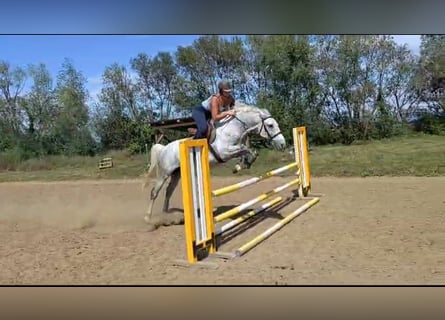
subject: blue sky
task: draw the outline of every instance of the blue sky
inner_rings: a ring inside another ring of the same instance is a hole
[[[161,36],[151,35],[133,36],[125,35],[89,36],[85,35],[79,36],[66,35],[38,36],[16,36],[0,36],[0,60],[5,60],[13,66],[25,67],[29,64],[45,63],[54,80],[66,56],[72,60],[76,69],[81,71],[88,81],[87,88],[93,98],[100,91],[101,81],[101,76],[106,67],[114,63],[118,63],[128,66],[131,58],[135,58],[140,52],[153,56],[162,51],[174,52],[178,46],[188,46],[199,36],[188,35],[182,36]]]
[[[65,57],[71,58],[76,68],[81,71],[88,81],[87,88],[93,98],[100,91],[101,83],[101,76],[105,68],[113,63],[119,63],[128,66],[130,59],[136,57],[140,52],[153,56],[162,51],[175,52],[178,46],[187,46],[200,36],[196,35],[120,35],[92,36],[84,35],[79,36],[67,35],[59,35],[45,36],[41,35],[27,36],[8,36],[0,35],[0,59],[9,62],[13,67],[18,66],[25,67],[30,64],[44,63],[54,78],[59,70]],[[420,36],[404,35],[402,36],[394,36],[395,41],[401,44],[406,43],[415,54],[419,54]]]

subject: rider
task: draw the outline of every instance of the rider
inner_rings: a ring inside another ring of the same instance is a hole
[[[231,86],[230,82],[226,81],[220,81],[218,84],[218,88],[219,92],[216,94],[212,94],[209,98],[202,102],[201,106],[195,107],[192,111],[192,116],[196,123],[197,127],[197,131],[194,137],[196,139],[206,138],[207,134],[208,127],[207,122],[211,117],[214,122],[220,121],[227,116],[235,116],[235,111],[232,109],[235,103],[235,99],[233,97],[231,93]]]

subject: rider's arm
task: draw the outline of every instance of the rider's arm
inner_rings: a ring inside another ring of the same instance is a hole
[[[219,110],[218,101],[218,97],[214,96],[211,101],[211,110],[212,118],[214,121],[218,121],[226,117],[226,116],[230,114],[226,111],[224,111],[220,113],[218,112]]]

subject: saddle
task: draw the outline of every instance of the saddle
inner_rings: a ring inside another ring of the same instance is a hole
[[[209,145],[213,143],[216,137],[216,130],[213,122],[210,118],[207,122],[207,131],[206,138],[208,142]],[[196,128],[188,128],[187,130],[189,134],[189,135],[193,136],[196,134],[197,130]]]
[[[215,141],[216,135],[216,130],[213,122],[210,118],[207,122],[207,132],[206,137],[210,152],[212,153],[219,163],[226,163],[214,149],[211,144]],[[193,136],[196,134],[197,130],[196,128],[188,128],[187,130],[190,135]]]

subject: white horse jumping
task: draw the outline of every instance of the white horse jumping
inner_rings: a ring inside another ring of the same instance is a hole
[[[268,110],[255,107],[240,103],[238,103],[233,107],[236,112],[236,116],[232,117],[228,117],[217,123],[215,127],[215,137],[211,141],[210,147],[215,151],[216,155],[209,151],[209,161],[210,165],[227,161],[234,158],[244,158],[242,164],[248,168],[256,159],[257,153],[244,145],[244,139],[248,133],[254,133],[270,141],[275,149],[282,150],[286,147],[286,142],[277,122],[271,115]],[[151,148],[151,162],[144,187],[151,182],[152,186],[149,206],[144,220],[149,224],[152,217],[153,206],[157,197],[165,182],[170,176],[170,181],[167,187],[163,207],[163,213],[168,212],[169,203],[170,199],[180,180],[180,166],[179,143],[185,139],[173,141],[166,145],[156,144]]]

